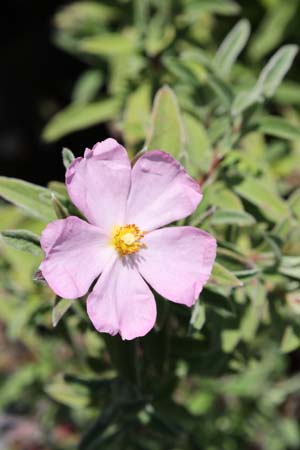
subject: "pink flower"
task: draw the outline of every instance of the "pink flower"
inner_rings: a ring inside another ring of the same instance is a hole
[[[71,199],[90,223],[73,216],[50,223],[42,233],[41,244],[46,256],[40,267],[43,275],[54,292],[61,297],[72,299],[84,296],[97,278],[94,287],[87,300],[87,312],[96,330],[114,335],[120,333],[123,339],[132,339],[146,334],[154,326],[156,318],[156,306],[154,297],[147,283],[162,296],[176,303],[192,306],[198,298],[203,286],[209,278],[216,255],[216,241],[210,234],[193,227],[188,226],[160,228],[170,223],[188,216],[195,210],[202,197],[199,186],[175,159],[168,154],[158,150],[147,152],[140,157],[132,168],[125,149],[113,139],[108,139],[95,145],[92,150],[86,149],[84,157],[75,159],[68,169],[66,175],[66,185]]]

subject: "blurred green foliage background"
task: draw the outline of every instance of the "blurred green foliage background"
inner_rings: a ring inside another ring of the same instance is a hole
[[[300,64],[296,45],[299,41],[300,0],[255,0],[251,2],[226,0],[101,0],[70,2],[58,9],[53,19],[53,39],[57,46],[81,61],[84,69],[68,93],[69,104],[46,109],[48,120],[42,134],[43,140],[59,148],[68,135],[75,139],[84,130],[92,135],[101,123],[101,139],[111,135],[124,142],[133,158],[140,150],[160,148],[173,154],[201,184],[205,199],[187,223],[208,230],[218,238],[218,258],[211,279],[192,312],[158,298],[159,317],[156,329],[144,338],[129,343],[95,333],[87,318],[82,301],[57,301],[35,272],[43,256],[37,240],[45,224],[72,207],[61,182],[49,180],[47,189],[4,177],[0,178],[0,196],[21,208],[2,202],[0,206],[2,239],[0,250],[0,443],[5,450],[72,450],[111,450],[271,450],[299,449],[300,445],[300,116]],[[71,154],[64,151],[65,164]]]

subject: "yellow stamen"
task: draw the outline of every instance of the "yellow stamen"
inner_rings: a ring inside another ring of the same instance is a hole
[[[113,231],[113,234],[111,242],[120,255],[123,256],[135,253],[141,249],[141,248],[146,246],[145,244],[139,241],[144,237],[144,232],[141,232],[137,226],[133,224],[129,224],[125,226],[116,226]]]

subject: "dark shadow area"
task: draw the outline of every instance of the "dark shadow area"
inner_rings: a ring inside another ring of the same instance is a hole
[[[57,48],[52,41],[52,18],[55,11],[66,2],[51,0],[11,0],[2,4],[2,13],[0,19],[0,45],[1,59],[0,84],[0,171],[1,175],[21,178],[37,183],[44,184],[51,179],[63,178],[64,171],[61,161],[61,146],[70,146],[76,153],[80,153],[86,144],[91,145],[100,139],[98,126],[87,132],[77,133],[49,146],[41,141],[41,132],[49,117],[57,110],[69,103],[69,95],[72,86],[77,77],[84,68],[84,64]]]

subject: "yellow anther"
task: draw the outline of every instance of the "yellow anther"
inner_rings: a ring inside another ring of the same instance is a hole
[[[144,232],[141,232],[137,226],[133,224],[122,226],[116,226],[113,231],[113,234],[111,242],[120,255],[123,256],[135,253],[145,246],[145,244],[139,241],[144,237]]]

